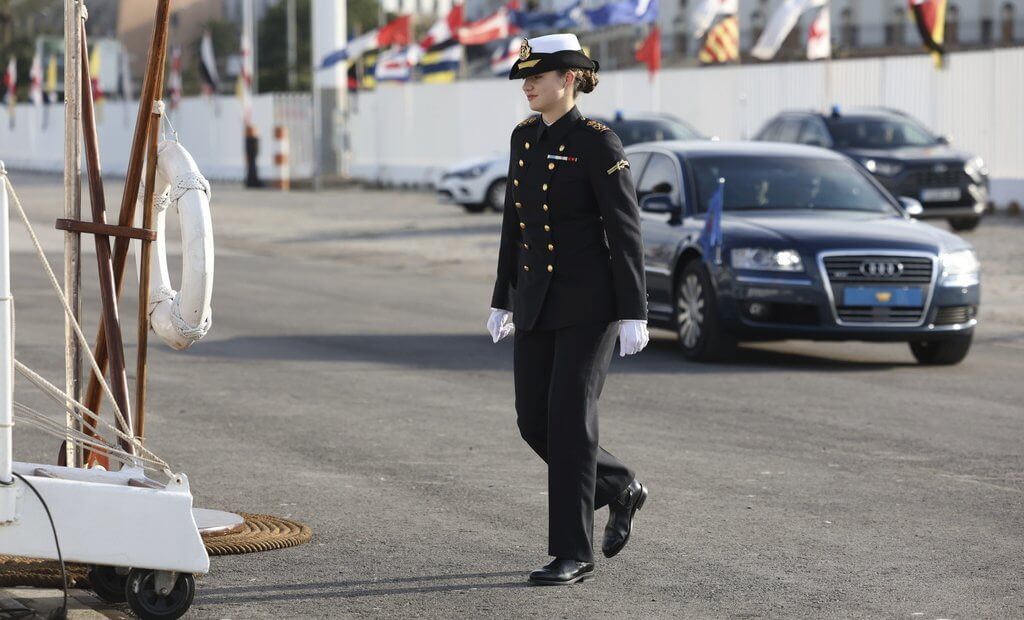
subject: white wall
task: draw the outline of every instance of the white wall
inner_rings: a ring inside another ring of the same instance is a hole
[[[223,96],[214,99],[196,97],[183,99],[178,109],[168,114],[181,142],[190,151],[206,177],[219,180],[242,180],[245,176],[244,137],[240,103],[235,97]],[[8,168],[58,172],[63,170],[63,147],[64,113],[61,105],[38,108],[25,102],[18,105],[12,129],[7,106],[0,107],[0,160],[4,160]],[[273,129],[275,123],[288,124],[292,140],[292,176],[296,178],[311,177],[311,126],[308,95],[259,95],[253,100],[253,119],[261,138],[258,165],[261,179],[275,179],[278,175],[273,165],[274,146]],[[138,103],[110,100],[97,107],[97,128],[103,173],[124,176],[127,166]],[[47,113],[48,121],[44,129],[43,120]]]
[[[579,101],[584,114],[610,116],[617,110],[669,112],[684,118],[708,135],[737,140],[754,134],[771,115],[788,108],[827,109],[833,101],[845,106],[880,105],[903,109],[940,133],[949,135],[955,145],[984,157],[993,176],[993,199],[999,207],[1011,201],[1024,202],[1024,47],[950,54],[945,70],[936,71],[926,55],[834,61],[831,65],[833,96],[826,94],[828,63],[761,64],[664,70],[652,86],[644,69],[602,73],[599,88]],[[388,184],[431,184],[442,169],[466,159],[506,153],[511,126],[530,114],[518,81],[487,79],[443,84],[381,84],[376,91],[360,93],[350,120],[351,170],[355,178]],[[208,177],[233,181],[244,178],[243,132],[238,100],[230,96],[213,100],[188,97],[171,117],[183,142]],[[63,108],[52,107],[48,130],[41,130],[42,110],[20,103],[13,132],[9,127],[7,107],[0,107],[0,156],[11,169],[62,170]],[[276,122],[290,126],[292,178],[308,178],[313,172],[310,97],[301,95],[258,95],[254,100],[254,121],[261,134],[260,177],[274,180],[272,128]],[[111,100],[103,105],[99,133],[103,170],[110,175],[125,173],[136,107]]]
[[[826,94],[828,63],[763,64],[664,70],[652,86],[644,69],[603,73],[596,92],[581,97],[579,106],[585,115],[610,116],[618,109],[629,111],[663,111],[682,117],[707,134],[736,140],[753,135],[768,118],[782,110],[794,108],[828,109],[832,102],[845,106],[889,106],[907,111],[937,132],[950,136],[955,145],[984,157],[992,174],[994,199],[1000,205],[1012,199],[1024,204],[1024,53],[1022,47],[950,54],[945,70],[936,71],[927,55],[845,60],[831,62],[833,95]],[[402,184],[430,182],[444,168],[467,158],[506,153],[512,125],[530,114],[517,80],[493,79],[456,82],[450,85],[408,84],[381,84],[375,92],[361,94],[351,127],[353,176],[377,182]]]

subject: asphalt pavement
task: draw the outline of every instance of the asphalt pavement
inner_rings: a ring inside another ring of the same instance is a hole
[[[1024,217],[994,216],[969,235],[983,262],[983,309],[974,347],[964,364],[937,368],[918,367],[905,344],[788,343],[743,347],[734,363],[705,365],[685,362],[668,332],[654,332],[650,346],[638,356],[614,359],[601,403],[602,445],[632,466],[651,493],[627,549],[611,560],[599,555],[595,579],[566,589],[528,587],[526,573],[547,562],[545,466],[519,437],[514,418],[510,340],[494,345],[485,331],[500,215],[469,215],[422,192],[346,190],[321,193],[249,192],[214,183],[214,223],[217,240],[213,327],[208,337],[186,352],[151,346],[148,446],[190,477],[197,506],[276,514],[307,522],[315,532],[309,545],[261,554],[213,558],[210,574],[201,577],[190,618],[432,617],[997,618],[1024,617],[1021,559],[1024,553],[1024,316]],[[60,383],[63,365],[61,312],[19,228],[13,229],[18,358]],[[61,208],[59,178],[10,173],[55,262],[60,258],[60,234],[50,229]],[[17,460],[53,462],[57,442],[23,426],[15,431]],[[86,333],[93,334],[98,311],[93,254],[86,253]],[[129,277],[123,304],[130,365],[134,357],[134,278]],[[16,399],[41,404],[29,385],[19,380]],[[603,509],[596,518],[596,545],[607,514]],[[111,183],[107,201],[113,206],[121,191]]]

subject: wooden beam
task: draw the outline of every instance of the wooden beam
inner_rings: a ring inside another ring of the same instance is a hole
[[[156,241],[157,232],[151,229],[128,227],[60,218],[56,220],[55,229],[111,237],[122,237],[139,240]]]

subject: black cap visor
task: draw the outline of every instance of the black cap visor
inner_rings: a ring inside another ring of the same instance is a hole
[[[517,60],[510,71],[509,80],[521,79],[529,76],[554,70],[585,69],[598,70],[599,66],[598,62],[587,57],[581,50],[567,50],[551,53],[533,53],[525,60]]]

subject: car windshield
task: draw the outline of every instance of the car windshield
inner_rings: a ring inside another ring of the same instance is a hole
[[[724,211],[755,210],[846,210],[896,214],[897,212],[885,195],[848,161],[801,157],[751,156],[691,157],[690,166],[695,180],[700,212],[705,212],[720,178],[724,180]]]
[[[706,139],[694,129],[681,122],[669,119],[652,119],[650,120],[624,120],[612,121],[607,123],[618,136],[624,146],[642,142],[672,140],[699,140]]]
[[[917,123],[907,119],[897,119],[862,117],[846,117],[842,118],[829,118],[827,122],[837,148],[884,149],[934,145],[939,142],[929,131]]]

